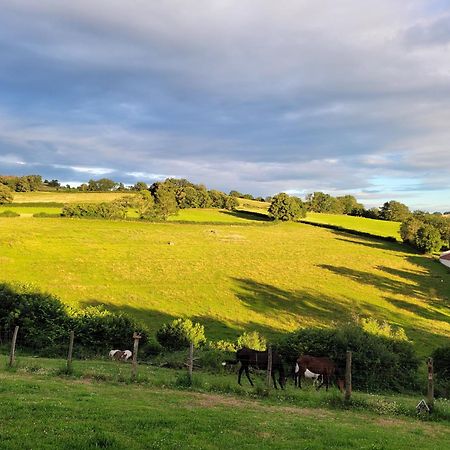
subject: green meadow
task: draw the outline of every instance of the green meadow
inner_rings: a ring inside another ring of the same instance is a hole
[[[445,448],[450,438],[449,409],[446,401],[437,401],[434,421],[423,422],[414,415],[418,397],[379,395],[354,393],[351,407],[344,408],[341,394],[335,389],[318,392],[309,385],[300,390],[288,385],[285,391],[265,391],[263,377],[253,374],[257,388],[237,386],[235,373],[225,372],[214,374],[196,371],[192,388],[186,388],[184,372],[145,365],[139,365],[137,383],[130,383],[130,365],[105,361],[74,361],[74,373],[70,376],[63,376],[64,360],[23,357],[19,353],[17,363],[13,369],[5,369],[5,356],[1,356],[0,385],[1,448],[11,450],[27,448],[40,449],[94,449],[199,448],[203,449],[226,448],[278,448],[282,449],[303,448],[313,449],[334,448],[404,449],[417,448],[431,449]]]
[[[145,322],[154,331],[164,322],[182,316],[192,317],[202,322],[210,339],[233,339],[244,330],[258,330],[269,336],[307,326],[329,326],[336,322],[350,321],[356,315],[373,317],[403,327],[422,355],[428,355],[435,346],[448,342],[450,335],[450,272],[433,258],[413,253],[401,244],[356,236],[304,224],[272,224],[247,221],[240,224],[152,223],[117,221],[22,217],[18,218],[0,218],[0,281],[30,283],[61,298],[67,304],[78,307],[100,304],[132,314]],[[221,214],[220,211],[206,211],[205,214]]]
[[[316,213],[308,212],[305,220],[316,223],[334,225],[351,230],[359,231],[383,237],[394,237],[398,240],[400,240],[400,236],[399,232],[401,223],[388,221],[371,219],[368,218],[351,216],[334,214]]]

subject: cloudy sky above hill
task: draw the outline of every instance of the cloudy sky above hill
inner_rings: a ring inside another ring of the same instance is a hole
[[[0,174],[37,174],[71,183],[105,176],[130,184],[140,180],[150,182],[170,176],[183,177],[223,190],[235,189],[261,196],[286,191],[302,195],[318,189],[336,195],[351,193],[370,207],[391,199],[401,200],[414,208],[450,211],[450,0],[329,0],[220,0],[123,1],[107,0],[50,1],[0,0]]]

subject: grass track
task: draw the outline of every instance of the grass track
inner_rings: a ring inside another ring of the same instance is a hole
[[[209,338],[234,338],[244,329],[258,329],[269,336],[303,326],[328,325],[337,320],[349,320],[354,313],[373,316],[403,326],[422,354],[428,355],[431,349],[446,342],[450,336],[450,272],[431,258],[409,252],[407,248],[398,244],[373,240],[301,224],[282,224],[267,227],[255,226],[183,224],[170,223],[162,224],[115,221],[23,218],[0,218],[0,281],[32,283],[40,289],[56,294],[66,303],[76,306],[99,304],[125,311],[142,319],[155,331],[162,322],[181,316],[191,316],[203,321]]]
[[[334,394],[305,389],[298,393],[299,399],[309,401],[306,405],[286,403],[284,399],[290,391],[279,393],[272,391],[267,399],[260,400],[234,395],[219,395],[208,392],[196,392],[163,387],[164,379],[170,384],[175,371],[140,366],[140,373],[148,372],[148,382],[135,385],[113,382],[96,382],[100,373],[129,372],[129,365],[90,361],[75,361],[75,366],[84,373],[74,378],[61,378],[48,373],[64,363],[60,360],[19,358],[19,369],[12,371],[0,368],[0,415],[2,419],[0,431],[0,448],[11,450],[27,448],[40,449],[90,449],[199,448],[204,449],[227,448],[277,448],[281,449],[304,448],[313,449],[338,448],[399,449],[421,448],[428,449],[444,448],[450,437],[450,427],[448,422],[431,423],[394,415],[384,410],[381,415],[362,410],[344,410],[323,408],[313,402]],[[210,375],[212,382],[216,379]]]

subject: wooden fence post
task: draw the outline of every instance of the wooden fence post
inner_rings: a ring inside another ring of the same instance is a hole
[[[352,373],[351,369],[352,363],[352,351],[347,351],[346,354],[346,362],[345,383],[345,397],[344,395],[345,402],[349,402],[351,397],[352,391]]]
[[[428,383],[427,396],[428,406],[431,412],[434,406],[434,375],[433,358],[431,358],[431,357],[427,359],[428,377]]]
[[[193,375],[194,355],[194,347],[193,342],[190,342],[189,349],[188,368],[189,377],[191,384],[192,382]]]
[[[72,359],[74,340],[74,331],[70,331],[70,336],[68,353],[67,362],[67,372],[71,373],[72,371]]]
[[[272,348],[270,344],[269,344],[267,348],[267,373],[266,380],[267,388],[270,388],[271,383],[272,367]]]
[[[132,372],[131,377],[132,381],[135,381],[137,376],[137,356],[138,352],[139,340],[141,339],[141,335],[139,333],[135,332],[133,335],[134,342],[132,360]]]
[[[15,351],[16,343],[19,327],[20,326],[16,326],[14,331],[12,340],[11,345],[10,356],[9,361],[9,365],[11,368],[14,364],[15,360]]]

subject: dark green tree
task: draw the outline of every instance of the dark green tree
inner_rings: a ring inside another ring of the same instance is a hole
[[[409,208],[404,204],[394,200],[384,203],[380,210],[380,218],[384,220],[401,222],[407,219],[411,214]]]
[[[306,209],[303,203],[299,198],[295,197],[291,197],[285,193],[281,193],[274,196],[272,200],[271,204],[268,210],[270,216],[276,220],[289,221],[298,219],[306,216]]]
[[[431,253],[437,251],[441,249],[443,243],[441,239],[441,235],[437,229],[431,225],[425,224],[420,227],[417,231],[415,242],[415,246],[424,253]]]

